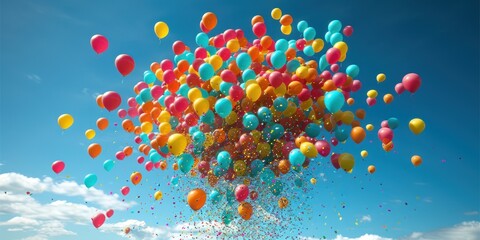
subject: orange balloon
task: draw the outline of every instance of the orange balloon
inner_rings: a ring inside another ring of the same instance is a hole
[[[255,61],[258,57],[260,53],[259,54],[259,50],[257,46],[252,46],[248,49],[247,53],[250,55],[251,59]]]
[[[177,81],[174,81],[170,82],[167,86],[168,90],[173,93],[176,93],[180,86],[180,83]]]
[[[179,72],[183,73],[187,71],[189,67],[189,64],[187,60],[180,60],[177,64],[177,68]]]
[[[376,170],[375,166],[371,165],[368,167],[368,172],[371,174],[373,174]]]
[[[272,45],[273,41],[271,37],[266,35],[262,37],[260,41],[260,45],[261,45],[263,49],[267,49]]]
[[[109,124],[109,123],[108,119],[104,118],[99,118],[96,123],[99,130],[103,130],[107,128]]]
[[[325,82],[322,88],[325,91],[332,91],[336,89],[337,88],[334,82],[332,81],[334,80],[329,80],[325,81]]]
[[[102,102],[103,97],[102,95],[98,95],[96,98],[97,105],[101,108],[105,108],[103,104],[103,100]]]
[[[215,14],[211,12],[208,12],[204,14],[202,18],[202,22],[206,29],[211,30],[217,25],[217,18]]]
[[[287,92],[291,95],[296,95],[300,94],[300,93],[303,89],[303,84],[298,81],[293,81],[289,83]]]
[[[153,62],[150,66],[151,71],[154,73],[159,69],[161,68],[161,65],[157,62]]]
[[[357,113],[355,113],[358,118],[363,120],[365,117],[365,110],[361,109],[359,109],[355,112]]]
[[[101,153],[102,149],[101,145],[96,143],[93,143],[89,145],[88,150],[88,154],[93,158],[95,158]]]
[[[130,156],[133,152],[133,148],[130,146],[126,146],[123,150],[123,151],[126,156]]]
[[[148,122],[153,123],[153,120],[151,116],[150,115],[150,114],[143,112],[145,113],[140,114],[139,119],[140,123]]]
[[[142,174],[139,172],[133,172],[130,177],[131,182],[135,185],[139,184],[141,182],[142,178]]]
[[[286,56],[288,61],[289,61],[295,58],[296,56],[296,49],[292,48],[288,48],[285,53]]]
[[[304,136],[299,136],[301,137],[298,137],[295,139],[295,143],[298,148],[300,147],[300,146],[303,142],[307,142],[307,138]]]
[[[416,167],[422,164],[422,158],[420,156],[416,155],[415,155],[411,157],[411,161],[414,166]]]
[[[261,22],[264,22],[264,20],[262,16],[258,15],[257,15],[253,17],[251,21],[251,23],[252,27],[255,23]]]
[[[133,132],[137,135],[141,134],[142,132],[141,127],[140,126],[136,126],[135,125],[134,130]]]
[[[125,119],[122,123],[122,125],[123,129],[127,132],[133,132],[135,127],[134,126],[133,121],[129,119]]]
[[[350,134],[353,141],[358,144],[362,142],[366,136],[366,132],[365,131],[362,127],[356,126],[357,127],[353,127]]]
[[[286,26],[287,26],[292,24],[293,20],[292,16],[288,14],[286,14],[282,16],[280,20],[281,25]]]
[[[189,192],[187,197],[187,201],[192,210],[196,211],[202,208],[204,205],[206,201],[206,194],[204,190],[198,188]]]
[[[179,167],[178,168],[178,163],[174,163],[172,166],[173,170],[176,171],[177,171]]]
[[[282,160],[281,160],[278,165],[278,168],[282,174],[284,174],[288,173],[290,169],[290,165],[291,165],[289,160],[284,160],[286,159]]]
[[[386,104],[390,104],[393,100],[393,98],[394,98],[392,94],[385,94],[383,98],[383,99]]]
[[[160,169],[162,170],[166,170],[167,166],[167,162],[165,161],[161,161],[160,164]]]
[[[253,208],[251,204],[247,202],[242,202],[238,207],[238,212],[241,217],[245,220],[249,220],[251,217],[253,213]]]

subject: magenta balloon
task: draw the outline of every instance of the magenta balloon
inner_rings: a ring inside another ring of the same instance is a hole
[[[98,214],[92,218],[91,219],[93,224],[95,228],[98,228],[102,226],[105,221],[106,218],[104,214],[102,213],[100,213]]]
[[[393,131],[389,128],[383,127],[379,129],[378,133],[378,137],[381,141],[383,143],[388,143],[392,141],[393,137]]]
[[[235,196],[237,200],[237,201],[241,202],[247,199],[247,198],[249,194],[249,190],[247,185],[241,184],[242,185],[238,185],[235,190]]]
[[[341,51],[339,49],[331,47],[328,51],[327,49],[326,55],[326,59],[329,64],[333,64],[337,62],[338,62],[339,58],[340,60],[341,55]]]
[[[278,88],[283,82],[283,76],[280,72],[276,71],[273,71],[275,72],[270,73],[268,77],[269,82],[271,83],[269,84],[275,88]]]
[[[405,89],[402,83],[399,83],[395,85],[395,90],[397,94],[402,94],[405,90]]]
[[[165,60],[162,60],[160,64],[163,71],[169,70],[173,70],[174,66],[173,62],[172,61],[168,59],[163,59]]]
[[[228,29],[224,31],[223,35],[226,42],[233,39],[237,37],[235,30],[231,29]]]
[[[121,54],[116,57],[115,62],[117,69],[121,74],[123,76],[125,76],[132,72],[135,66],[135,64],[134,59],[130,56],[126,54]]]
[[[63,171],[65,167],[65,163],[63,161],[59,160],[52,163],[52,170],[57,174],[58,174]]]
[[[332,145],[337,146],[338,144],[338,139],[334,137],[332,137],[331,140]]]
[[[366,101],[368,105],[368,106],[372,106],[376,104],[376,102],[377,102],[375,98],[370,98],[370,97],[366,99]]]
[[[198,170],[203,174],[207,174],[210,169],[210,164],[206,161],[200,161],[197,166]]]
[[[137,103],[135,99],[136,98],[130,97],[127,102],[130,108],[131,107],[136,107]]]
[[[143,156],[139,156],[138,158],[137,156],[137,161],[140,165],[141,164],[143,163],[145,158]],[[141,139],[140,140],[141,142]]]
[[[381,127],[384,128],[389,128],[388,123],[388,121],[387,120],[383,120],[381,123]]]
[[[148,134],[148,136],[149,140],[153,140],[155,137],[156,136],[155,133],[152,132]]]
[[[125,157],[125,153],[122,151],[117,151],[115,155],[118,160],[123,160]]]
[[[266,31],[266,27],[264,22],[258,22],[254,24],[252,28],[254,34],[259,38],[263,36],[264,34],[265,36]]]
[[[117,93],[113,91],[109,91],[105,93],[104,93],[102,98],[102,102],[105,108],[109,111],[116,110],[114,109],[118,108],[121,103],[121,96]]]
[[[321,156],[325,157],[329,155],[330,151],[330,146],[328,142],[324,140],[320,140],[315,143],[315,148],[316,146],[317,151]]]
[[[348,37],[350,37],[353,33],[353,27],[351,26],[346,26],[343,30],[343,34]]]
[[[231,52],[228,48],[224,47],[220,48],[217,52],[217,55],[221,57],[223,61],[227,61],[230,57],[231,56]]]
[[[181,96],[179,97],[177,97],[174,102],[175,109],[179,112],[183,112],[188,108],[189,104],[189,102],[185,97]]]
[[[164,94],[164,91],[162,87],[158,85],[153,86],[150,90],[151,90],[151,94],[154,99],[157,100]]]
[[[335,153],[332,153],[331,158],[331,162],[333,166],[337,169],[341,168],[340,167],[340,165],[338,159],[340,155]]]
[[[90,43],[94,51],[98,54],[100,54],[108,49],[108,44],[109,46],[108,39],[102,35],[97,34],[91,37]]]
[[[153,162],[149,161],[145,163],[145,168],[148,172],[152,170],[153,168]]]
[[[106,212],[106,215],[109,219],[112,215],[113,217],[114,211],[113,209],[112,209],[108,209]]]
[[[134,117],[138,116],[138,110],[136,108],[132,107],[133,108],[129,108],[127,111],[128,115],[133,118]]]
[[[361,89],[361,85],[362,87],[361,81],[358,80],[354,80],[352,83],[352,89],[351,87],[352,92],[355,92]]]
[[[166,96],[165,99],[164,103],[166,104],[164,105],[169,107],[172,103],[173,104],[175,100],[175,96],[173,95],[168,95],[170,96]]]
[[[417,91],[421,84],[421,78],[418,74],[414,73],[410,73],[406,75],[405,75],[402,80],[402,83],[405,89],[410,92],[413,93]]]
[[[340,67],[338,64],[332,64],[330,67],[331,71],[336,73],[337,72],[339,71]]]
[[[245,94],[243,89],[239,86],[238,85],[234,85],[230,88],[229,93],[231,98],[235,101],[239,101],[243,98]]]
[[[216,48],[220,48],[225,45],[225,41],[223,35],[224,34],[220,34],[216,36],[215,36],[213,40],[214,47]]]
[[[289,156],[289,154],[292,150],[296,148],[296,146],[295,142],[291,141],[290,142],[286,142],[283,146],[282,148],[282,152],[283,156]]]
[[[128,195],[128,194],[130,190],[131,189],[127,186],[125,186],[121,188],[121,192],[124,196]]]
[[[120,119],[121,118],[125,118],[127,114],[127,111],[124,109],[119,109],[117,113]]]
[[[208,53],[206,49],[202,47],[197,47],[195,50],[194,54],[195,58],[199,58],[202,59],[208,57]]]
[[[347,80],[347,75],[344,73],[336,73],[334,74],[332,79],[335,84],[337,87],[341,87]]]

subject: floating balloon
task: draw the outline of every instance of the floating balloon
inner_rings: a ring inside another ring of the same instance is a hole
[[[95,158],[100,155],[101,151],[102,153],[102,148],[100,144],[94,143],[93,143],[89,145],[88,150],[88,154],[89,154],[91,158]]]
[[[69,114],[63,114],[59,116],[58,121],[58,125],[63,129],[67,129],[71,127],[73,125],[74,121],[73,117]]]
[[[189,192],[188,196],[187,197],[187,201],[192,210],[197,211],[203,207],[206,201],[206,193],[203,191],[205,190],[199,189],[198,188]]]
[[[402,80],[403,87],[408,91],[412,93],[414,93],[417,91],[421,84],[421,79],[419,75],[415,73],[410,73],[406,75],[405,75]]]
[[[281,197],[278,201],[278,205],[280,209],[286,208],[288,206],[289,202],[287,198],[283,197]]]
[[[247,202],[242,202],[238,207],[238,212],[241,217],[245,220],[249,220],[251,217],[253,213],[253,208],[251,204]]]
[[[417,135],[423,132],[425,128],[425,122],[421,119],[417,118],[413,118],[409,123],[409,127],[412,132]]]
[[[108,218],[112,217],[114,213],[114,210],[112,209],[108,209],[105,214]]]
[[[104,118],[99,118],[96,123],[98,128],[100,129],[98,130],[104,130],[108,127],[109,123],[108,119]]]
[[[121,188],[121,191],[122,195],[126,196],[130,192],[130,188],[127,186],[125,186]]]
[[[154,197],[155,201],[156,199],[157,201],[162,199],[163,195],[164,194],[160,191],[156,191],[158,192],[155,192]]]
[[[52,163],[52,170],[57,174],[58,174],[63,171],[65,167],[65,163],[63,161],[59,160]]]
[[[103,164],[104,169],[108,172],[111,171],[111,168],[112,170],[115,164],[115,161],[111,160],[106,160]]]
[[[99,213],[96,215],[92,218],[91,218],[93,226],[96,228],[98,228],[102,226],[105,221],[106,218],[104,214],[103,213]]]
[[[376,171],[376,167],[372,165],[368,166],[368,171],[371,175],[372,174]]]
[[[422,164],[422,158],[420,156],[416,155],[415,155],[411,157],[411,161],[414,166],[416,167]]]
[[[107,50],[108,48],[109,43],[107,38],[102,35],[98,34],[95,35],[91,37],[90,43],[94,51],[98,54],[100,54]]]
[[[94,174],[87,174],[84,178],[84,183],[87,188],[89,188],[95,185],[97,181],[97,176]]]
[[[126,76],[134,70],[135,64],[134,59],[130,56],[126,54],[121,54],[117,56],[115,60],[115,65],[120,74],[125,77]]]
[[[353,169],[354,165],[355,164],[353,155],[349,153],[342,153],[338,158],[339,164],[341,168],[347,172],[351,171]]]
[[[122,100],[120,95],[116,92],[112,91],[108,91],[102,95],[102,102],[104,106],[108,111],[112,111],[119,107],[120,105]],[[108,120],[107,122],[107,127],[108,125]]]
[[[131,180],[132,184],[136,185],[140,183],[142,179],[142,174],[139,172],[133,172],[130,177],[130,182]]]
[[[160,21],[161,22],[157,22],[154,26],[154,31],[158,38],[161,39],[165,38],[168,34],[169,33],[169,29],[168,25],[164,22]]]
[[[96,134],[96,132],[92,129],[88,129],[87,131],[86,129],[85,135],[88,140],[90,140],[94,138]]]

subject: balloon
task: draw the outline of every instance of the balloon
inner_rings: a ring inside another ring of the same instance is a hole
[[[340,58],[341,57],[341,53],[339,49],[335,48],[330,48],[326,53],[326,59],[329,64],[333,64],[337,62]]]
[[[135,64],[134,59],[130,56],[126,54],[121,54],[117,56],[115,60],[115,65],[117,69],[121,74],[121,75],[125,77],[126,76],[134,70]]]
[[[283,197],[281,197],[278,201],[278,205],[280,209],[286,208],[288,206],[289,202],[287,198]]]
[[[94,143],[93,143],[89,145],[88,150],[88,154],[89,154],[91,158],[95,158],[102,152],[102,148],[100,144]]]
[[[393,100],[394,98],[392,94],[385,94],[383,98],[383,99],[386,104],[390,104]]]
[[[188,203],[192,210],[197,211],[203,207],[206,201],[206,194],[204,190],[198,188],[193,190],[192,190],[188,193],[187,200]]]
[[[63,129],[67,129],[71,127],[73,125],[74,121],[73,117],[69,114],[63,114],[58,117],[58,125]]]
[[[97,176],[94,174],[87,174],[84,178],[84,183],[87,188],[89,188],[95,185],[97,181]]]
[[[347,172],[350,172],[353,168],[355,163],[354,161],[354,157],[352,154],[348,153],[341,153],[338,159],[340,167]]]
[[[238,207],[238,209],[237,209],[240,216],[245,220],[249,220],[251,217],[253,213],[253,208],[251,204],[247,202],[242,202]]]
[[[394,117],[390,118],[389,118],[387,122],[388,123],[388,127],[392,129],[396,129],[399,125],[399,120],[396,118],[392,118]]]
[[[194,163],[194,159],[192,155],[188,153],[184,153],[178,157],[178,161],[179,169],[184,173],[188,173],[193,167]]]
[[[169,29],[168,25],[164,22],[160,21],[161,22],[157,22],[154,26],[154,31],[158,38],[160,39],[164,38],[168,35],[169,31]]]
[[[187,140],[185,136],[181,134],[177,133],[175,133],[170,136],[167,143],[170,153],[171,153],[176,156],[178,156],[184,152],[187,145]]]
[[[369,165],[368,167],[368,171],[371,175],[372,174],[376,171],[376,167],[372,165]]]
[[[130,227],[125,227],[127,228],[123,228],[125,229],[123,230],[125,234],[129,234],[131,230]]]
[[[154,197],[155,201],[156,199],[157,201],[162,199],[163,195],[164,194],[160,191],[156,191],[158,192],[155,192]]]
[[[337,169],[341,168],[340,167],[339,162],[339,156],[341,155],[333,153],[332,152],[331,158],[331,162],[333,166]]]
[[[412,132],[417,135],[423,132],[425,128],[425,122],[421,119],[417,118],[413,118],[409,123],[409,127],[411,131]]]
[[[367,92],[367,96],[370,98],[376,98],[378,94],[379,93],[375,90],[370,90]]]
[[[94,138],[96,134],[94,130],[92,129],[88,129],[87,131],[86,129],[85,135],[88,140],[90,140]]]
[[[223,98],[218,100],[217,101],[215,104],[215,110],[220,117],[225,118],[232,112],[232,108],[233,108],[232,104],[229,99]]]
[[[366,136],[366,132],[365,131],[362,127],[356,126],[357,127],[353,127],[350,133],[350,135],[353,141],[358,144],[362,142]]]
[[[52,163],[52,170],[57,174],[58,174],[63,171],[65,167],[65,163],[63,161],[59,160]]]
[[[105,37],[99,34],[97,34],[91,37],[90,43],[93,49],[97,54],[101,54],[102,53],[108,49],[108,39]]]
[[[398,93],[396,94],[400,94],[404,92],[405,90],[405,89],[402,83],[399,83],[395,85],[395,91]]]
[[[279,20],[281,18],[282,14],[282,13],[281,9],[277,8],[274,8],[271,12],[271,17],[275,20]]]
[[[209,195],[209,199],[215,204],[221,201],[222,197],[222,195],[217,190],[213,189]]]
[[[238,185],[235,189],[235,197],[237,200],[237,201],[241,202],[247,199],[249,195],[249,189],[247,185],[241,184],[242,185]]]
[[[256,37],[257,36],[259,38],[265,35],[266,31],[266,26],[264,22],[257,22],[252,26],[252,30]]]
[[[366,128],[368,131],[372,131],[374,128],[375,127],[371,124],[367,124],[366,127]]]
[[[128,194],[130,190],[131,189],[127,186],[125,186],[121,188],[121,192],[124,196],[128,195]]]
[[[105,221],[106,218],[104,214],[103,213],[99,213],[96,215],[92,218],[91,218],[93,226],[96,228],[98,228],[102,226]]]
[[[353,33],[353,27],[351,26],[346,26],[345,28],[344,26],[343,33],[344,35],[348,37],[352,35]]]
[[[119,107],[119,104],[120,106],[122,100],[120,94],[116,93],[118,92],[111,91],[107,91],[109,92],[104,93],[102,98],[102,102],[105,107],[108,111],[112,111]]]
[[[414,93],[417,91],[421,84],[421,78],[418,74],[414,73],[410,73],[406,75],[405,75],[402,80],[403,87],[408,91],[412,93]]]
[[[300,149],[293,149],[289,154],[289,160],[292,166],[298,168],[303,165],[303,164],[305,160],[305,156],[301,151]]]
[[[368,152],[366,150],[362,150],[361,153],[362,158],[366,158],[368,156]]]
[[[206,29],[211,30],[217,25],[217,18],[215,14],[211,12],[206,12],[202,17],[202,22]]]
[[[334,113],[338,112],[343,106],[345,102],[345,98],[344,98],[343,94],[338,91],[330,91],[325,94],[324,103],[325,101],[325,106],[329,112]]]
[[[113,169],[114,165],[115,165],[115,161],[111,160],[106,160],[103,164],[104,169],[108,172],[112,169]]]
[[[109,123],[108,119],[104,118],[99,118],[96,123],[98,128],[101,130],[105,130],[108,127]]]
[[[308,158],[315,158],[318,154],[318,152],[314,144],[310,142],[302,142],[300,146],[300,150],[303,155]]]
[[[378,132],[378,136],[382,143],[387,143],[391,141],[392,141],[393,137],[393,132],[390,128],[382,127]]]
[[[133,172],[130,177],[130,182],[131,180],[132,184],[136,185],[140,183],[142,179],[142,174],[138,172]]]
[[[416,155],[415,155],[411,157],[411,161],[414,166],[416,167],[422,164],[422,158],[420,156]]]
[[[320,140],[315,143],[315,148],[316,146],[317,151],[321,156],[325,157],[329,155],[330,151],[330,146],[327,141],[324,140]]]
[[[338,20],[334,20],[329,23],[328,28],[329,32],[335,33],[340,31],[342,27],[342,23]]]
[[[106,215],[109,219],[112,215],[113,217],[114,211],[113,209],[109,209],[107,210],[105,215]]]
[[[377,82],[381,83],[382,82],[386,80],[386,75],[382,73],[381,73],[377,75],[376,78]]]

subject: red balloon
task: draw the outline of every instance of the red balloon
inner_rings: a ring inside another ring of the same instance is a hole
[[[383,142],[381,143],[386,143],[384,144],[391,142],[393,138],[393,131],[389,128],[383,127],[379,129],[378,134],[379,139]]]
[[[249,195],[249,190],[247,185],[241,184],[242,185],[238,185],[235,190],[235,196],[237,200],[237,201],[241,202],[245,200],[246,200]]]
[[[65,163],[64,162],[59,160],[60,161],[54,161],[56,162],[52,163],[52,170],[57,174],[58,174],[63,171],[65,167]]]
[[[184,43],[181,41],[175,41],[172,46],[173,52],[177,55],[181,54],[185,51],[186,47]]]
[[[405,89],[402,83],[399,83],[395,85],[395,90],[397,94],[400,94],[404,92],[405,90]]]
[[[117,93],[113,91],[109,91],[105,93],[104,93],[102,98],[102,102],[105,108],[109,111],[116,110],[114,109],[118,108],[121,103],[121,96]]]
[[[406,75],[405,75],[402,80],[403,87],[408,91],[412,93],[416,92],[420,86],[421,84],[421,78],[418,74],[414,73],[410,73]]]
[[[315,147],[320,155],[324,157],[328,156],[330,152],[330,146],[328,142],[324,140],[320,140],[315,143]]]
[[[266,31],[266,27],[264,22],[258,22],[254,24],[252,28],[254,34],[259,38],[265,35]]]
[[[109,219],[112,215],[113,217],[114,211],[113,209],[112,209],[108,209],[106,212],[106,215]]]
[[[128,194],[130,190],[131,189],[127,186],[125,186],[121,188],[121,192],[124,196],[128,195]]]
[[[145,168],[148,172],[152,170],[154,166],[153,162],[149,161],[145,163]]]
[[[341,55],[341,51],[339,49],[331,47],[326,53],[326,59],[329,64],[333,64],[337,62],[340,59]]]
[[[340,167],[339,160],[339,156],[341,155],[334,153],[331,156],[331,162],[333,166],[337,169],[341,168]]]
[[[98,214],[92,218],[91,219],[93,224],[95,228],[100,228],[98,227],[102,226],[105,221],[105,219],[106,219],[104,214],[102,213],[100,213]]]
[[[135,66],[135,64],[134,59],[130,56],[126,54],[121,54],[116,57],[115,62],[117,69],[122,75],[123,76],[125,76],[132,72]]]
[[[107,50],[109,44],[107,38],[101,35],[97,34],[91,37],[90,43],[94,51],[98,54],[99,54]]]
[[[353,31],[353,27],[351,26],[346,26],[343,30],[343,34],[348,37],[350,37],[352,35]]]

